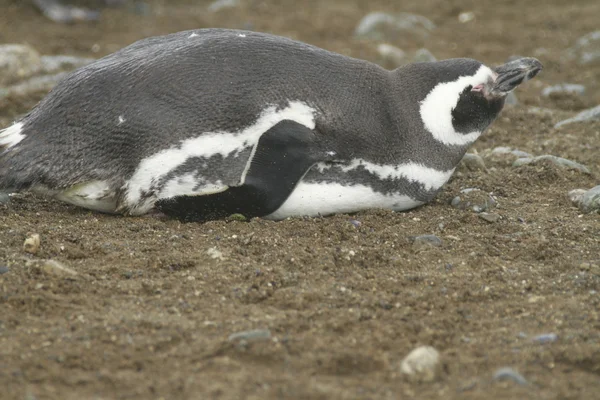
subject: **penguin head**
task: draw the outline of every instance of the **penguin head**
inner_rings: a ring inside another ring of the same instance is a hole
[[[520,58],[497,67],[491,68],[475,60],[467,59],[453,59],[421,65],[422,81],[427,85],[425,98],[419,103],[421,119],[425,128],[438,140],[447,145],[468,145],[475,141],[494,120],[503,108],[506,96],[520,84],[534,77],[542,68],[541,62],[533,58]]]

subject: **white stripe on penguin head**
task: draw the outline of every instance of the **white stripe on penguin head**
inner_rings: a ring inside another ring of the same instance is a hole
[[[474,75],[459,77],[456,81],[440,83],[433,88],[420,105],[420,112],[421,118],[426,128],[433,136],[437,140],[447,145],[467,145],[472,143],[480,136],[482,132],[477,131],[466,133],[460,133],[455,131],[452,123],[452,110],[456,107],[461,93],[469,85],[474,86],[486,82],[489,78],[493,79],[494,73],[489,67],[482,65]]]

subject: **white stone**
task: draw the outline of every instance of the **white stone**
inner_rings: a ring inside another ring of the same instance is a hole
[[[410,379],[423,382],[430,382],[435,380],[439,374],[440,364],[440,356],[438,351],[434,348],[430,346],[421,346],[411,351],[401,362],[400,371]]]

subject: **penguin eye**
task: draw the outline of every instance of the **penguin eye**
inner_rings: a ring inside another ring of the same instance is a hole
[[[471,90],[473,92],[482,92],[484,88],[484,84],[479,84],[477,85],[472,87]]]

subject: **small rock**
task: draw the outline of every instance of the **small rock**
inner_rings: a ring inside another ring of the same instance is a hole
[[[210,257],[211,258],[217,260],[222,261],[226,258],[224,256],[223,258],[223,253],[215,247],[211,247],[210,249],[206,250],[206,255],[207,253]]]
[[[567,50],[567,58],[576,60],[580,65],[600,63],[600,30],[598,30],[587,34],[578,39],[573,47]]]
[[[451,206],[455,208],[460,208],[461,204],[462,204],[462,200],[460,196],[455,196],[451,201]]]
[[[401,36],[405,36],[407,33],[419,38],[423,39],[429,36],[430,32],[435,29],[435,24],[425,17],[420,15],[405,13],[394,15],[381,12],[374,12],[366,15],[359,23],[355,31],[355,37],[362,39],[367,39],[385,41],[392,41]]]
[[[5,205],[10,203],[10,193],[0,191],[0,204],[5,204]]]
[[[387,66],[393,68],[407,63],[407,58],[405,52],[399,48],[390,44],[382,43],[377,46],[377,51],[381,58],[383,63]]]
[[[548,97],[552,94],[556,93],[560,94],[565,93],[580,95],[583,95],[585,92],[585,86],[578,84],[563,83],[544,88],[541,92],[542,96]]]
[[[505,104],[508,105],[518,105],[519,103],[518,99],[515,93],[513,92],[509,92],[505,99]]]
[[[40,246],[40,238],[39,234],[35,233],[31,234],[29,234],[29,235],[25,240],[23,244],[23,250],[28,253],[32,254],[36,254],[39,250]]]
[[[9,272],[11,270],[6,266],[0,266],[0,275],[4,274]]]
[[[547,334],[541,334],[536,336],[532,338],[532,342],[533,341],[537,343],[541,343],[541,344],[554,342],[558,339],[558,335],[554,333],[549,333]]]
[[[61,23],[71,23],[79,21],[97,21],[100,17],[100,13],[98,10],[94,10],[68,5],[64,5],[59,1],[37,0],[34,3],[46,17],[54,22]]]
[[[531,154],[517,149],[512,149],[509,147],[497,147],[492,150],[491,154],[509,154],[513,155],[518,158],[527,157],[531,157]]]
[[[600,211],[600,185],[599,185],[587,191],[583,194],[579,203],[580,209],[585,213],[589,213],[593,211]]]
[[[427,234],[425,235],[413,236],[408,238],[413,244],[413,248],[418,250],[430,247],[438,247],[442,245],[443,241],[439,237],[434,235]]]
[[[239,213],[235,213],[235,214],[230,215],[227,219],[231,221],[238,221],[242,222],[247,221],[247,219],[244,215]]]
[[[430,346],[421,346],[411,351],[401,362],[399,370],[411,380],[419,382],[433,382],[438,376],[441,369],[439,352],[434,348]]]
[[[517,167],[530,164],[536,164],[543,161],[548,161],[559,167],[569,169],[574,169],[586,174],[590,174],[590,170],[585,166],[576,162],[563,158],[551,155],[542,155],[537,157],[529,158],[519,158],[512,163],[513,167]]]
[[[579,207],[583,196],[587,191],[584,189],[575,189],[568,192],[568,196],[570,200],[575,206]]]
[[[135,1],[133,5],[133,12],[138,15],[147,16],[152,14],[152,7],[148,3],[141,1]]]
[[[21,97],[21,98],[30,96],[32,94],[40,92],[48,92],[65,77],[68,75],[67,71],[53,75],[46,75],[34,77],[18,84],[17,84],[0,89],[0,100],[9,96]]]
[[[575,116],[571,118],[561,121],[554,125],[554,128],[558,128],[565,125],[578,122],[595,121],[600,121],[600,105],[593,108],[588,109],[581,112]]]
[[[57,73],[70,71],[75,69],[89,64],[96,60],[93,58],[89,58],[61,55],[56,56],[43,56],[40,58],[41,64],[41,72],[44,74],[57,74]]]
[[[490,223],[494,223],[500,220],[501,216],[495,213],[480,212],[478,215],[480,218]]]
[[[531,154],[517,149],[515,149],[510,152],[510,154],[511,154],[518,158],[522,158],[531,157]]]
[[[20,80],[28,78],[38,73],[41,68],[40,54],[30,46],[13,44],[0,45],[0,87],[5,87]]]
[[[219,250],[215,247],[210,247],[206,252],[211,258],[216,259],[221,261],[225,259],[225,258],[220,250]]]
[[[495,164],[498,164],[502,166],[507,166],[511,165],[516,159],[526,157],[533,157],[532,155],[526,152],[517,149],[513,149],[509,147],[497,147],[490,150],[489,149],[482,152],[482,157],[490,161]]]
[[[499,368],[493,375],[493,380],[500,381],[512,380],[514,382],[521,385],[527,385],[528,383],[527,381],[521,374],[509,367]]]
[[[460,23],[466,23],[474,20],[475,19],[475,15],[473,12],[469,11],[470,12],[463,12],[458,15],[458,19]]]
[[[453,198],[451,202],[452,207],[464,210],[469,209],[477,213],[490,210],[497,206],[496,200],[489,194],[477,188],[469,188],[461,190],[460,195]]]
[[[413,62],[417,63],[424,62],[433,62],[437,61],[436,57],[427,49],[426,48],[422,48],[418,50],[414,54],[413,58]]]
[[[350,219],[349,221],[354,227],[358,228],[363,224],[359,221],[354,219]]]
[[[228,338],[229,341],[242,341],[242,340],[246,341],[267,340],[271,338],[271,334],[270,330],[266,329],[259,329],[255,330],[251,330],[239,332],[231,334]]]
[[[65,266],[57,261],[53,260],[45,260],[41,262],[40,269],[43,272],[47,274],[62,277],[73,277],[79,274],[76,271],[70,268]]]
[[[556,111],[553,109],[542,107],[535,107],[531,106],[526,109],[526,112],[529,114],[540,117],[548,119],[552,117],[556,114]]]
[[[471,171],[478,171],[486,169],[485,163],[481,156],[474,154],[470,153],[466,153],[463,157],[461,161],[461,165],[465,167]]]
[[[240,0],[216,0],[208,6],[208,10],[212,12],[216,12],[227,8],[232,8],[236,7],[240,5]]]

